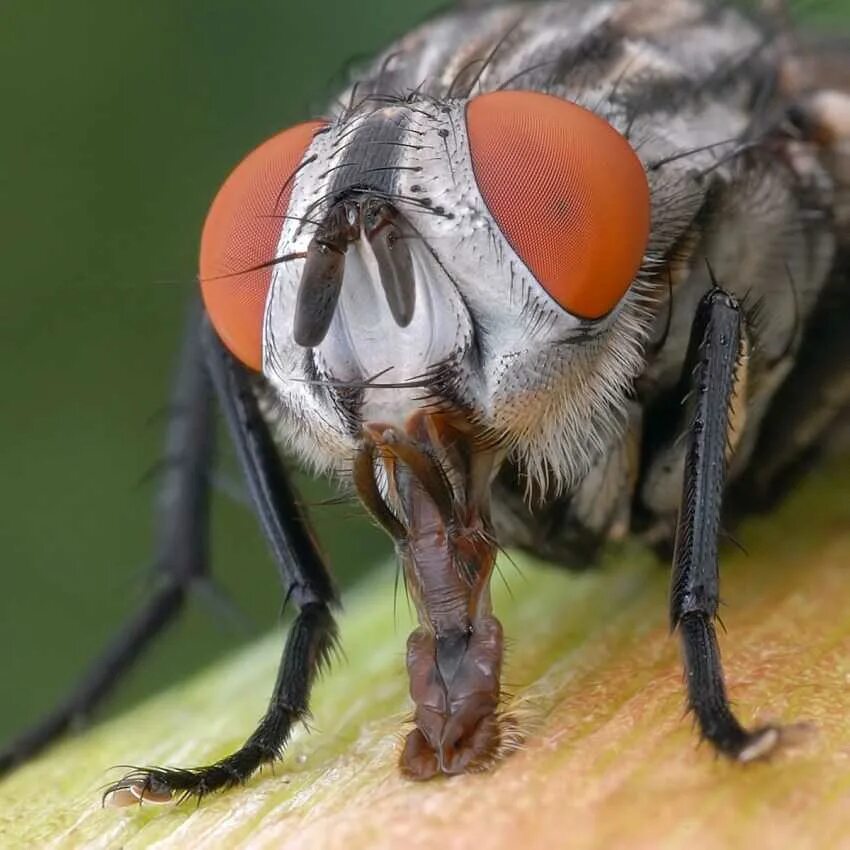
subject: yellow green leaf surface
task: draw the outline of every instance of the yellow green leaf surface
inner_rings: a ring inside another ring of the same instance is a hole
[[[684,708],[678,647],[666,625],[667,569],[641,548],[627,545],[609,553],[599,570],[576,576],[518,555],[500,562],[505,581],[494,580],[495,606],[509,637],[505,707],[525,735],[520,748],[489,773],[417,784],[402,779],[395,766],[410,712],[404,666],[404,642],[412,622],[402,591],[394,614],[392,569],[380,570],[348,596],[341,626],[345,654],[316,688],[311,729],[299,728],[283,762],[238,789],[196,804],[102,809],[100,788],[120,774],[115,764],[198,764],[219,758],[239,746],[261,713],[275,675],[283,635],[279,631],[192,680],[62,744],[0,784],[0,845],[4,848],[264,848],[397,850],[467,848],[831,848],[850,847],[850,473],[845,466],[815,475],[772,516],[749,521],[736,534],[748,553],[728,547],[723,556],[723,649],[730,691],[743,721],[807,721],[813,730],[768,762],[739,766],[715,758],[707,746],[699,746]]]

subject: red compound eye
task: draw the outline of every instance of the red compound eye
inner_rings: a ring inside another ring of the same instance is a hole
[[[606,315],[621,300],[639,269],[648,240],[650,221],[650,194],[643,166],[627,141],[605,121],[584,108],[551,95],[524,91],[500,91],[477,96],[468,103],[466,119],[474,173],[483,198],[506,239],[552,298],[573,315],[591,319]]]
[[[203,228],[200,253],[200,277],[203,300],[212,324],[228,349],[247,366],[259,371],[262,364],[262,338],[265,307],[273,267],[257,268],[275,258],[291,194],[292,178],[321,123],[311,122],[295,126],[271,138],[248,155],[229,176],[214,199]]]

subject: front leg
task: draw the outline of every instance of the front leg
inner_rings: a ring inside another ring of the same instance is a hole
[[[262,767],[280,758],[296,724],[307,716],[311,688],[322,667],[327,664],[337,641],[337,628],[330,609],[338,605],[335,587],[312,535],[308,520],[301,510],[269,428],[261,415],[253,388],[253,376],[227,351],[206,319],[201,332],[209,374],[231,436],[253,506],[280,572],[285,601],[291,600],[299,609],[285,644],[274,689],[267,709],[253,732],[238,750],[214,763],[192,768],[170,768],[154,767],[134,769],[107,789],[103,800],[119,806],[143,802],[164,802],[202,796],[243,783]]]
[[[701,301],[694,320],[685,368],[692,388],[692,414],[689,425],[681,505],[677,529],[671,591],[671,627],[678,630],[682,644],[689,706],[697,718],[701,734],[721,753],[744,763],[767,755],[778,743],[780,734],[776,726],[747,731],[734,716],[727,697],[715,628],[719,594],[718,539],[736,369],[742,348],[743,323],[741,307],[733,297],[716,286]]]

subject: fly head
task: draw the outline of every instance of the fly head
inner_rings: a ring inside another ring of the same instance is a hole
[[[626,140],[609,124],[586,109],[547,94],[505,91],[445,101],[416,97],[365,102],[331,122],[300,125],[267,143],[239,166],[214,203],[204,233],[201,276],[208,313],[223,339],[239,357],[262,373],[274,402],[271,415],[280,440],[316,469],[333,472],[352,486],[373,516],[393,537],[421,623],[408,642],[408,666],[417,720],[401,758],[405,772],[417,778],[479,769],[491,761],[501,745],[497,717],[502,654],[501,629],[491,610],[489,584],[497,549],[490,518],[490,485],[501,463],[509,456],[541,487],[564,486],[581,474],[605,443],[641,361],[643,326],[637,286],[650,232],[650,193],[643,165]]]

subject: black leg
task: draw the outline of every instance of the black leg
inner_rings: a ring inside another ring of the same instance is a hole
[[[327,661],[336,641],[336,626],[329,609],[337,601],[333,584],[292,490],[269,429],[259,411],[251,375],[225,350],[207,323],[203,333],[208,367],[258,516],[278,566],[286,594],[300,609],[286,642],[272,698],[255,731],[238,751],[211,765],[188,769],[150,768],[133,770],[105,792],[118,802],[171,799],[173,795],[198,797],[239,784],[249,778],[258,768],[279,758],[295,724],[307,714],[310,689],[317,673]]]
[[[104,800],[111,797],[123,804],[148,800],[171,800],[176,793],[179,800],[193,796],[199,799],[212,792],[229,788],[244,782],[261,766],[280,758],[293,726],[307,714],[310,689],[318,671],[327,661],[336,641],[336,626],[327,606],[320,603],[307,603],[301,609],[290,631],[285,645],[273,694],[268,707],[253,733],[236,752],[210,765],[185,769],[152,767],[133,770],[105,791]]]
[[[730,411],[734,389],[736,368],[742,345],[742,312],[734,298],[715,286],[701,301],[694,322],[685,370],[691,374],[693,408],[686,457],[682,499],[676,538],[671,594],[671,627],[678,628],[682,643],[689,705],[696,717],[702,734],[720,753],[745,762],[766,755],[778,742],[780,730],[770,727],[752,731],[745,730],[732,713],[726,693],[715,628],[719,597],[718,538],[723,489],[725,480]]]
[[[181,611],[191,584],[208,579],[207,545],[209,510],[209,471],[214,453],[212,393],[200,346],[201,311],[198,304],[192,306],[173,391],[166,443],[166,459],[157,505],[158,515],[152,593],[148,601],[124,626],[74,690],[46,717],[0,751],[0,773],[10,769],[42,750],[66,731],[86,718],[109,693],[154,639]]]

